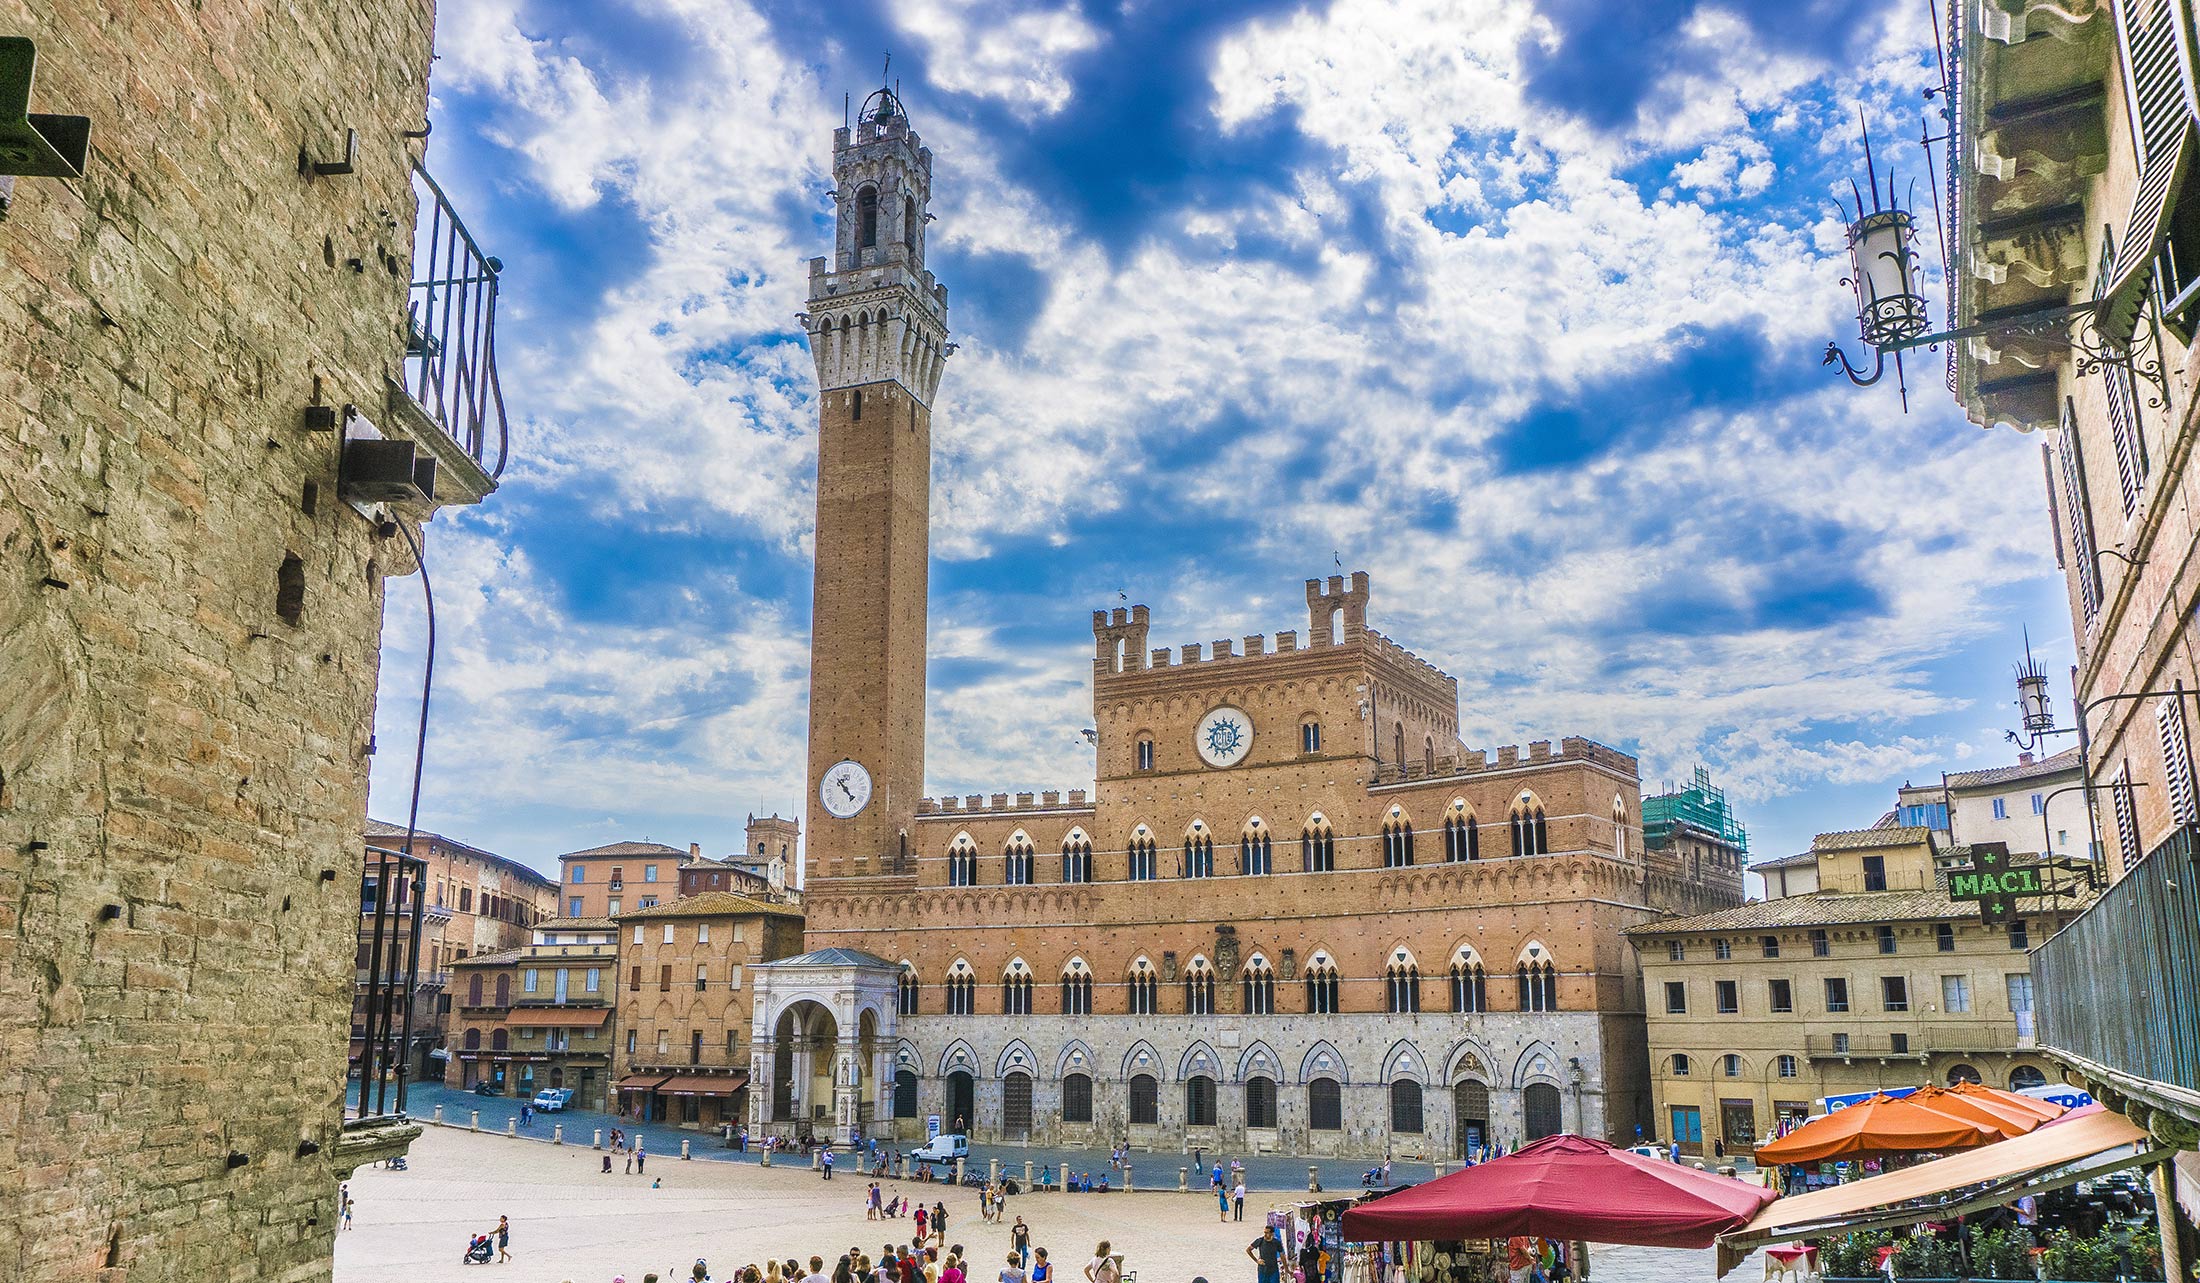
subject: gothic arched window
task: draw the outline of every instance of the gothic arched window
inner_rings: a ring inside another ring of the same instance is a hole
[[[1311,1014],[1336,1014],[1339,1010],[1339,979],[1337,969],[1325,954],[1317,954],[1308,967],[1305,980],[1306,992],[1306,1011]]]
[[[1409,957],[1394,957],[1386,970],[1387,1010],[1393,1014],[1411,1014],[1420,1012],[1420,978],[1417,966]]]
[[[1240,855],[1240,873],[1247,875],[1264,875],[1272,872],[1271,843],[1270,835],[1265,826],[1256,820],[1250,824],[1241,836]]]
[[[1062,974],[1060,985],[1062,1015],[1091,1015],[1093,986],[1091,974],[1081,961],[1073,960]]]
[[[1033,979],[1027,967],[1019,960],[1014,962],[1004,974],[1002,982],[1003,1014],[1012,1015],[1032,1015]]]
[[[1384,868],[1410,867],[1414,864],[1413,833],[1410,819],[1398,808],[1393,808],[1392,814],[1383,823],[1381,832]]]
[[[1263,957],[1256,954],[1244,967],[1242,981],[1244,1013],[1252,1015],[1272,1015],[1275,1011],[1275,977],[1272,969]]]
[[[946,1013],[953,1015],[970,1015],[975,1013],[975,977],[966,961],[958,960],[947,977],[945,985],[947,993]]]
[[[1544,808],[1531,794],[1523,794],[1511,811],[1510,824],[1512,852],[1513,856],[1535,856],[1548,854],[1549,846]]]
[[[1214,1013],[1216,989],[1214,972],[1203,958],[1195,958],[1188,968],[1183,982],[1185,999],[1185,1013],[1192,1015],[1210,1015]]]
[[[1459,801],[1448,811],[1443,822],[1443,836],[1446,862],[1463,862],[1478,859],[1478,829],[1472,813]]]
[[[1080,828],[1072,831],[1064,841],[1062,851],[1062,881],[1069,884],[1088,883],[1092,880],[1092,845]]]
[[[958,836],[951,846],[948,856],[949,884],[953,886],[972,886],[977,884],[977,851],[974,843],[966,833]]]
[[[1204,878],[1213,876],[1213,846],[1212,835],[1200,824],[1195,824],[1194,828],[1185,835],[1182,851],[1181,874],[1187,878]]]
[[[1144,958],[1140,958],[1134,965],[1129,978],[1130,1015],[1158,1015],[1158,977]]]
[[[1457,1013],[1480,1013],[1488,1010],[1485,970],[1477,955],[1470,949],[1463,947],[1453,959],[1450,969],[1452,1010]]]
[[[918,1014],[920,986],[917,975],[913,967],[905,963],[900,970],[898,981],[898,1010],[900,1014],[911,1015]]]
[[[1128,852],[1130,880],[1153,880],[1157,877],[1156,864],[1156,845],[1150,833],[1142,828],[1132,836]]]
[[[905,196],[904,209],[904,244],[913,253],[917,250],[920,224],[920,215],[913,196]]]
[[[1308,872],[1329,872],[1335,870],[1335,847],[1333,831],[1326,820],[1317,812],[1302,832],[1302,869]]]
[[[1020,829],[1004,847],[1005,885],[1028,885],[1033,881],[1034,865],[1034,849]]]

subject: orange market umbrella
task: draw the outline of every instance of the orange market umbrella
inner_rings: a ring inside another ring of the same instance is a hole
[[[1946,1089],[1955,1094],[1991,1102],[1999,1106],[2029,1111],[2046,1121],[2059,1117],[2065,1111],[2064,1107],[2053,1102],[1964,1081]]]
[[[1957,1093],[1943,1088],[1928,1086],[1911,1093],[1905,1098],[1908,1102],[1937,1112],[1992,1127],[2003,1140],[2028,1133],[2045,1122],[2035,1113],[1979,1094]]]
[[[1757,1163],[1799,1163],[1900,1153],[1965,1149],[2002,1139],[2002,1132],[1983,1123],[1946,1114],[1877,1093],[1867,1099],[1810,1122],[1755,1151]]]

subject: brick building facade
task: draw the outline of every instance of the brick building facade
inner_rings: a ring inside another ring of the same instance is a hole
[[[1459,742],[1457,681],[1368,626],[1369,576],[1306,581],[1306,630],[1152,650],[1145,606],[1094,614],[1094,789],[922,800],[925,524],[929,482],[929,409],[944,351],[945,291],[922,266],[930,160],[894,95],[882,89],[834,142],[841,215],[834,257],[811,263],[810,335],[822,390],[805,905],[811,954],[767,968],[756,1001],[749,1118],[756,1129],[918,1132],[929,1113],[985,1139],[1237,1144],[1330,1153],[1452,1154],[1470,1145],[1567,1129],[1623,1136],[1649,1108],[1636,962],[1620,931],[1658,912],[1700,912],[1740,901],[1739,854],[1696,860],[1643,846],[1635,759],[1581,738],[1474,752]]]
[[[428,511],[417,503],[367,519],[340,498],[340,431],[317,430],[344,405],[437,460],[441,501],[474,501],[494,487],[489,471],[393,380],[409,367],[405,332],[432,33],[431,4],[303,0],[282,6],[95,4],[0,0],[0,28],[37,42],[34,110],[89,115],[93,150],[81,182],[29,177],[11,185],[0,239],[0,668],[0,1047],[0,1275],[46,1279],[321,1280],[330,1275],[338,1179],[363,1159],[399,1150],[413,1130],[392,1117],[345,1129],[346,1046],[385,577],[413,571],[408,542]]]
[[[612,1021],[619,960],[615,923],[607,919],[553,919],[534,925],[521,945],[460,960],[453,965],[449,987],[452,1013],[444,1083],[465,1089],[487,1081],[515,1096],[530,1097],[545,1087],[572,1088],[579,1108],[608,1108],[615,1029]]]
[[[614,1075],[619,1109],[654,1120],[712,1128],[745,1118],[751,1020],[749,971],[755,966],[801,952],[803,914],[790,906],[723,891],[706,891],[618,917],[617,1048]]]

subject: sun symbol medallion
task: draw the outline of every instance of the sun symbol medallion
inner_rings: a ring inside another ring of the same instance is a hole
[[[1195,731],[1195,747],[1201,759],[1211,766],[1220,768],[1236,765],[1245,759],[1252,741],[1253,727],[1249,716],[1236,707],[1222,706],[1212,710],[1202,718]]]

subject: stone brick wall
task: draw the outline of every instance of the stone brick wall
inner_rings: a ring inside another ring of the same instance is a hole
[[[61,1280],[317,1280],[329,1277],[344,1079],[383,576],[410,571],[401,540],[382,539],[335,497],[335,438],[300,430],[308,403],[377,405],[399,361],[414,207],[408,165],[425,107],[433,12],[429,3],[0,0],[0,29],[31,35],[41,51],[34,109],[92,116],[94,153],[84,181],[20,180],[0,238],[0,826],[0,1276]],[[356,174],[304,178],[299,149],[340,157],[347,127],[360,132]],[[293,618],[278,610],[278,577],[290,557],[304,597]]]

